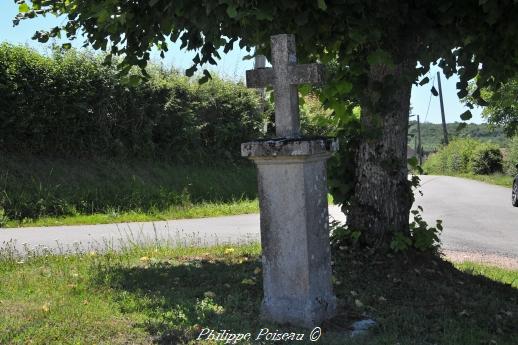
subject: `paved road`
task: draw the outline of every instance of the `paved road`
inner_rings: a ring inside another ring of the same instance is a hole
[[[510,189],[458,178],[435,176],[422,176],[422,185],[423,197],[417,195],[416,204],[424,207],[424,218],[431,224],[437,219],[443,219],[445,229],[442,238],[445,249],[468,251],[476,251],[518,258],[518,208],[513,208],[510,204]],[[167,242],[174,245],[209,245],[218,243],[243,242],[259,239],[259,216],[255,214],[225,217],[140,223],[38,228],[0,229],[0,246],[10,246],[22,250],[26,245],[30,248],[45,247],[55,250],[97,250],[109,247],[117,248],[136,242]],[[337,206],[331,206],[330,211],[331,216],[342,221],[346,220]]]
[[[518,258],[518,209],[511,206],[511,189],[462,178],[439,176],[422,176],[422,186],[423,196],[416,196],[415,205],[421,205],[424,209],[423,216],[431,225],[437,219],[443,219],[444,230],[441,238],[445,249],[464,251],[474,251]]]
[[[119,248],[137,243],[167,243],[173,245],[209,245],[229,243],[242,243],[260,240],[259,221],[259,214],[233,216],[136,223],[128,223],[91,225],[43,227],[0,229],[0,247],[9,247],[24,253],[27,249],[39,251],[49,249],[55,251],[80,251],[101,250],[109,248]],[[345,217],[336,206],[330,206],[330,216],[345,223]]]

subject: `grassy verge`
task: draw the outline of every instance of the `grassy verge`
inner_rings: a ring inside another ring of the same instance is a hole
[[[202,248],[135,247],[120,253],[69,255],[30,255],[22,260],[5,249],[0,255],[0,343],[19,344],[94,344],[219,344],[217,342],[195,340],[203,328],[256,334],[264,327],[283,332],[303,332],[308,339],[308,331],[285,326],[267,324],[258,319],[261,294],[260,246],[252,244],[243,246]],[[463,345],[484,344],[515,345],[518,334],[518,272],[467,263],[454,266],[440,259],[420,256],[383,256],[365,253],[354,253],[343,248],[334,253],[335,290],[340,302],[339,315],[323,326],[324,333],[318,344],[452,344]],[[345,333],[353,321],[366,317],[374,318],[378,324],[367,336],[352,339]],[[262,342],[242,342],[246,344],[258,344]]]
[[[490,175],[477,175],[469,173],[448,174],[440,173],[431,173],[431,175],[438,175],[447,176],[458,177],[475,180],[487,183],[511,188],[514,180],[515,179],[511,176],[499,173]]]
[[[178,164],[151,161],[127,162],[99,160],[56,159],[32,157],[13,157],[1,156],[0,161],[0,226],[35,226],[106,223],[111,222],[146,221],[166,219],[201,217],[258,212],[255,167],[245,162],[238,164],[212,162],[208,165]]]
[[[475,180],[491,184],[498,185],[510,188],[512,187],[514,179],[514,177],[508,175],[502,174],[483,175],[467,174],[457,174],[459,175],[454,175],[456,176]]]
[[[180,219],[212,217],[254,213],[258,213],[259,209],[258,200],[246,200],[232,201],[224,203],[206,203],[194,204],[190,206],[182,206],[172,207],[167,210],[157,211],[150,213],[134,211],[118,213],[114,211],[110,213],[98,213],[94,214],[57,217],[44,217],[36,219],[25,219],[22,221],[9,221],[5,222],[4,227],[8,228],[17,227],[38,227],[68,225],[105,224],[128,222],[141,222]]]

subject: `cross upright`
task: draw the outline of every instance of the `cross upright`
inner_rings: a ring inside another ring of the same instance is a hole
[[[336,311],[336,298],[333,292],[327,195],[326,161],[337,148],[338,142],[332,138],[305,138],[300,136],[300,128],[297,85],[306,83],[319,84],[323,82],[322,66],[318,64],[297,65],[295,50],[295,39],[293,35],[284,34],[271,37],[272,68],[265,68],[264,58],[256,58],[256,68],[246,72],[247,87],[263,88],[269,85],[273,86],[275,95],[275,118],[277,138],[247,142],[241,145],[241,155],[253,160],[257,167],[260,215],[263,280],[263,295],[261,315],[265,320],[311,328],[317,326],[334,315]]]
[[[271,60],[273,68],[260,68],[246,71],[246,79],[247,87],[252,88],[262,88],[273,85],[275,102],[275,119],[276,133],[277,137],[295,138],[300,136],[300,127],[298,94],[297,85],[302,84],[321,84],[323,81],[323,72],[322,65],[314,63],[297,65],[295,38],[294,35],[284,34],[271,36]]]

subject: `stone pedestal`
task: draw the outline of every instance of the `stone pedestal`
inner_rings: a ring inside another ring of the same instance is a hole
[[[334,315],[336,307],[336,298],[333,294],[328,222],[328,213],[326,171],[326,161],[337,147],[336,140],[327,138],[305,139],[296,138],[258,141],[241,144],[242,155],[253,160],[257,166],[259,190],[264,291],[264,297],[262,305],[262,317],[272,321],[306,327],[314,327]]]

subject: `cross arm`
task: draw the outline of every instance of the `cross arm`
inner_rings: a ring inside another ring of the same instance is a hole
[[[260,68],[258,69],[246,70],[246,84],[248,88],[264,88],[270,86],[274,84],[274,74],[272,68]]]
[[[307,84],[322,85],[324,81],[324,74],[323,65],[314,63],[312,64],[290,65],[289,68],[289,81],[291,85]]]

